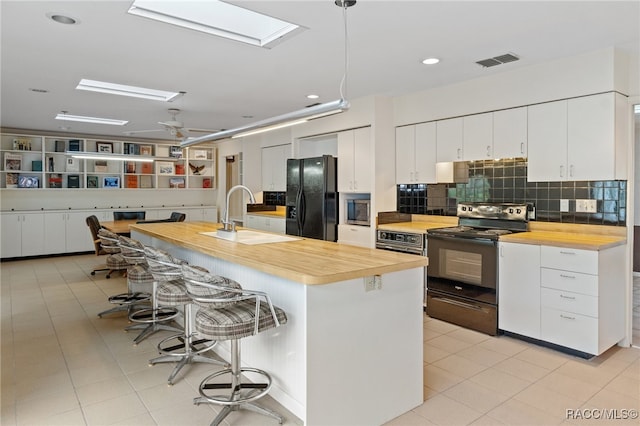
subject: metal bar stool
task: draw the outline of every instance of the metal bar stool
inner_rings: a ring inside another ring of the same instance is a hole
[[[147,264],[148,270],[153,277],[151,307],[134,312],[129,317],[130,321],[142,324],[143,328],[142,332],[134,339],[134,345],[139,343],[156,332],[161,331],[169,331],[182,333],[183,329],[169,325],[169,322],[173,321],[181,314],[176,308],[171,306],[161,306],[159,298],[166,294],[171,294],[171,282],[181,278],[180,272],[180,268],[168,267],[163,264],[156,261],[156,259],[171,263],[179,264],[185,262],[173,258],[169,253],[146,246],[144,248],[144,256]]]
[[[268,295],[263,292],[231,288],[219,285],[217,277],[194,268],[188,265],[182,265],[184,280],[189,296],[201,306],[195,317],[195,327],[197,332],[204,337],[217,340],[230,340],[231,354],[231,367],[214,373],[206,377],[199,386],[200,397],[194,398],[194,404],[208,403],[222,405],[222,409],[210,425],[217,426],[233,411],[245,409],[274,418],[282,425],[283,417],[277,413],[253,402],[267,394],[272,384],[272,378],[266,371],[247,367],[241,367],[240,339],[251,336],[286,323],[287,319],[285,312],[280,308],[273,306]],[[248,373],[252,377],[257,376],[261,381],[249,382],[242,377]],[[218,380],[221,376],[228,377],[228,382],[222,383]]]
[[[164,338],[158,345],[158,349],[162,356],[149,360],[150,364],[169,362],[178,362],[168,379],[168,384],[172,386],[174,378],[185,365],[196,362],[202,362],[221,365],[226,367],[230,366],[225,362],[202,355],[205,352],[210,350],[218,342],[207,339],[196,339],[192,328],[193,312],[193,301],[187,293],[182,276],[181,264],[172,263],[172,259],[168,253],[149,248],[148,252],[155,251],[153,262],[165,267],[167,276],[175,277],[179,273],[179,278],[171,281],[162,283],[158,290],[158,304],[168,306],[184,305],[184,332]],[[221,286],[240,289],[240,285],[236,282],[219,276],[218,282]],[[206,269],[194,266],[203,273],[208,273]]]
[[[106,264],[109,269],[107,279],[113,271],[123,270],[126,271],[130,265],[122,254],[122,250],[119,244],[119,236],[111,231],[101,228],[98,232],[102,247],[107,254]],[[129,311],[135,306],[149,300],[151,296],[147,293],[133,291],[133,286],[139,283],[132,282],[127,273],[127,282],[128,292],[115,295],[108,298],[109,303],[119,305],[115,307],[98,313],[98,317],[118,312]]]

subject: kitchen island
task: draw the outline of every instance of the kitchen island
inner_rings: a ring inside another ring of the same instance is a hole
[[[422,257],[301,238],[283,242],[264,244],[247,244],[219,239],[202,233],[215,231],[220,225],[202,222],[140,224],[131,226],[132,236],[145,244],[164,249],[193,264],[208,268],[211,272],[237,280],[243,287],[267,292],[275,304],[286,311],[288,318],[287,324],[242,341],[242,363],[269,371],[275,381],[269,394],[308,425],[374,425],[384,423],[421,404],[423,400],[422,276],[428,259]],[[228,345],[223,342],[214,349],[225,359],[229,359]]]

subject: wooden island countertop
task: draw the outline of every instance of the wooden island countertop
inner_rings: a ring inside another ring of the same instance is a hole
[[[180,222],[176,223],[155,223],[131,225],[131,229],[152,237],[217,258],[252,268],[256,270],[307,285],[325,284],[426,266],[428,262],[426,257],[405,254],[388,251],[364,248],[313,239],[301,238],[295,241],[252,245],[248,245],[200,234],[200,232],[214,232],[223,225],[207,222]]]

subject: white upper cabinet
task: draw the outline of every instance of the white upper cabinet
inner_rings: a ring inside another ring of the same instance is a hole
[[[287,159],[290,155],[291,149],[289,144],[262,148],[262,191],[286,191],[286,183]]]
[[[478,160],[494,158],[493,151],[493,113],[486,113],[467,116],[463,117],[463,160]]]
[[[623,177],[624,166],[618,143],[616,131],[616,104],[619,100],[613,92],[530,106],[528,110],[528,158],[528,181],[591,180],[613,180]]]
[[[556,101],[528,107],[528,182],[567,180],[567,101]]]
[[[568,148],[567,152],[568,160],[568,180],[615,180],[615,100],[613,92],[600,95],[577,98],[568,100]]]
[[[527,157],[527,107],[522,107],[493,112],[493,158],[497,159],[502,158]]]
[[[337,148],[338,156],[338,192],[367,193],[371,192],[373,171],[372,158],[371,130],[370,126],[338,133],[338,144]]]
[[[463,161],[463,118],[453,118],[444,120],[437,121],[437,150],[436,161],[440,162]]]
[[[432,183],[436,182],[436,125],[435,121],[416,125],[400,127],[396,128],[396,183],[401,184],[424,183]]]

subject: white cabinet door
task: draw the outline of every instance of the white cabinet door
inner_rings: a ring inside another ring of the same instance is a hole
[[[437,182],[436,175],[437,135],[436,122],[417,124],[415,127],[415,152],[414,156],[415,168],[415,181],[418,183],[433,183]]]
[[[372,157],[370,127],[356,129],[338,133],[337,141],[338,169],[338,192],[364,193],[371,192],[372,184],[373,168],[371,160]]]
[[[47,212],[44,216],[44,232],[43,236],[44,242],[44,251],[46,254],[50,254],[67,253],[67,243],[66,245],[67,233],[66,227],[67,221],[67,212]],[[89,228],[85,225],[87,237],[89,241]]]
[[[436,122],[437,130],[437,162],[463,161],[463,118],[454,118],[452,119],[441,120]]]
[[[1,216],[1,221],[0,225],[1,233],[0,237],[1,243],[1,251],[0,256],[3,258],[21,257],[22,249],[22,239],[21,235],[22,219],[22,215],[15,213],[3,213]]]
[[[492,113],[487,113],[468,116],[463,118],[463,159],[468,161],[489,159],[493,158],[493,118]]]
[[[424,183],[436,183],[436,148],[437,144],[436,133],[436,122],[429,122],[416,125],[401,127],[396,128],[396,183],[401,184]]]
[[[415,176],[415,125],[408,126],[396,127],[396,134],[395,148],[396,155],[396,184],[409,184],[416,183]]]
[[[185,221],[203,221],[204,219],[203,213],[203,209],[201,208],[182,208],[182,210],[186,215]]]
[[[373,236],[371,228],[367,226],[347,225],[338,225],[338,243],[359,246],[369,248],[374,248],[373,240]]]
[[[540,246],[533,245],[499,242],[499,264],[498,313],[499,329],[534,338],[540,338],[541,309],[540,302]]]
[[[263,191],[286,191],[286,161],[290,153],[290,145],[281,145],[262,148],[262,187]]]
[[[568,180],[612,180],[616,179],[615,170],[615,98],[613,93],[603,94],[572,99],[568,100]]]
[[[86,219],[89,215],[90,212],[70,212],[66,214],[66,251],[70,253],[78,252],[91,251],[95,250],[92,239],[90,230],[86,223]]]
[[[338,133],[337,142],[337,152],[338,158],[337,162],[338,176],[338,192],[355,192],[355,177],[354,162],[355,148],[354,131],[347,131]]]
[[[567,180],[567,101],[556,101],[528,107],[528,182]]]
[[[502,158],[527,157],[527,107],[521,107],[493,112],[493,158]]]
[[[353,157],[354,161],[353,166],[355,180],[354,183],[354,188],[356,192],[366,193],[371,192],[372,186],[373,167],[372,162],[371,131],[370,127],[365,127],[354,130],[354,152]]]
[[[44,213],[28,213],[26,214],[22,214],[22,229],[21,233],[22,241],[22,256],[31,256],[45,254],[44,247]]]

